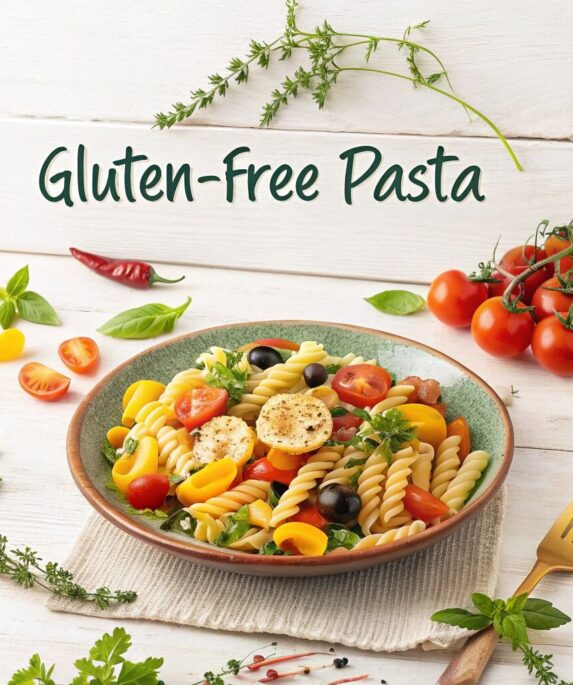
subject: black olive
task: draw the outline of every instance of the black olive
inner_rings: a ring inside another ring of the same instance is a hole
[[[248,354],[248,359],[249,363],[263,370],[283,362],[282,357],[278,351],[271,347],[267,346],[257,346],[250,350]]]
[[[311,388],[317,387],[325,383],[328,377],[328,374],[325,367],[319,363],[311,363],[304,368],[303,376],[307,386]]]
[[[280,498],[289,488],[289,486],[285,484],[278,481],[272,481],[270,486],[276,496]]]
[[[361,508],[361,499],[357,492],[351,487],[339,484],[333,484],[320,491],[317,501],[317,507],[319,511],[324,517],[333,522],[342,523],[348,522],[356,518]]]

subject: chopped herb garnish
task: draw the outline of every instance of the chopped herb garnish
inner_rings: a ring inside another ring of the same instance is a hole
[[[324,532],[328,535],[327,552],[340,547],[350,550],[356,545],[361,538],[361,536],[345,527],[334,524],[330,524],[325,527]]]
[[[226,547],[236,542],[245,535],[251,526],[249,522],[249,510],[248,505],[244,505],[234,514],[228,518],[225,529],[223,530],[215,540],[215,544],[219,546]]]
[[[129,454],[133,454],[136,450],[138,445],[138,441],[132,438],[128,438],[125,442],[124,447],[124,453]]]
[[[119,457],[117,450],[112,446],[110,442],[106,439],[101,449],[101,453],[107,462],[112,466],[113,466]]]
[[[271,556],[279,555],[283,555],[285,554],[281,548],[272,540],[261,547],[259,551],[259,555],[273,555]]]
[[[335,374],[342,368],[341,365],[337,364],[330,364],[325,367],[327,372],[329,375],[334,374]]]
[[[169,530],[193,537],[196,527],[197,522],[185,509],[180,509],[173,513],[166,519],[163,522],[159,527],[163,530]]]
[[[243,394],[246,394],[247,386],[248,371],[238,368],[243,356],[243,352],[226,352],[227,365],[224,365],[220,362],[215,362],[211,368],[205,379],[206,384],[212,387],[222,388],[227,391],[229,395],[229,406],[239,403]]]

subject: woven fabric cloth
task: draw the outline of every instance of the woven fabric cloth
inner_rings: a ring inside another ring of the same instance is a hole
[[[77,540],[66,564],[83,586],[91,587],[106,586],[137,591],[138,599],[132,605],[120,605],[102,611],[90,604],[78,603],[63,597],[52,598],[48,605],[53,610],[120,619],[148,619],[220,630],[280,634],[378,651],[401,651],[420,646],[429,649],[449,647],[468,632],[431,622],[428,617],[437,609],[466,605],[471,591],[493,594],[498,571],[506,495],[502,490],[481,513],[440,543],[407,558],[359,572],[311,578],[266,578],[240,575],[201,567],[132,538],[97,515],[92,516]]]

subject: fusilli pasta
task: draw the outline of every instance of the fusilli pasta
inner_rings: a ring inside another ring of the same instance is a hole
[[[426,529],[426,525],[423,521],[417,520],[410,523],[387,531],[383,533],[371,534],[364,537],[355,545],[353,549],[358,550],[367,549],[386,544],[418,534]]]
[[[251,479],[241,483],[234,488],[218,496],[210,498],[206,502],[194,504],[186,509],[194,518],[198,518],[201,513],[205,513],[217,518],[227,513],[233,513],[238,511],[243,505],[248,504],[258,499],[267,500],[270,483]]]
[[[446,490],[441,496],[441,500],[448,505],[450,509],[456,512],[460,510],[489,462],[489,455],[484,451],[480,450],[476,450],[467,455],[453,480],[449,484]]]
[[[458,454],[461,440],[459,436],[449,436],[438,447],[436,454],[430,487],[431,494],[439,498],[444,494],[447,489],[450,482],[455,478],[460,464],[460,460]]]
[[[411,467],[418,458],[418,453],[410,446],[396,452],[393,456],[393,463],[388,469],[380,511],[380,519],[383,524],[387,525],[391,519],[401,514],[404,509],[403,499],[405,495],[405,489],[408,484],[408,480],[411,474]]]

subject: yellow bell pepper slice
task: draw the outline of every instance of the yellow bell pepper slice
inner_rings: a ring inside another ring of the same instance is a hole
[[[145,405],[158,399],[165,389],[165,385],[156,381],[146,380],[140,380],[130,386],[126,391],[122,400],[123,412],[121,423],[130,429],[135,423],[136,416]]]
[[[328,541],[327,535],[321,530],[309,524],[301,522],[289,522],[279,526],[274,532],[273,537],[274,542],[284,551],[306,556],[322,556],[326,550]]]
[[[227,491],[237,476],[237,464],[229,457],[224,458],[210,463],[199,471],[191,475],[176,488],[176,495],[180,502],[185,506],[189,506],[196,503],[202,503]]]
[[[270,528],[270,522],[272,514],[272,508],[267,502],[261,499],[258,499],[248,505],[248,519],[250,524],[256,526],[266,529]]]
[[[276,468],[280,470],[289,470],[298,469],[301,464],[301,459],[300,455],[294,455],[277,448],[271,448],[268,453],[267,456],[268,461]]]
[[[332,409],[339,405],[340,401],[339,397],[335,390],[328,386],[324,386],[319,386],[306,392],[310,395],[320,400],[325,404],[328,409]]]
[[[444,417],[435,409],[427,405],[413,403],[397,406],[398,411],[415,426],[416,432],[416,437],[419,441],[430,443],[435,449],[447,437],[447,426]]]
[[[129,432],[129,428],[122,426],[114,426],[108,430],[106,436],[109,443],[116,449],[118,449],[123,446],[126,437]]]
[[[18,329],[13,329],[9,328],[0,333],[0,361],[11,361],[20,357],[24,349],[25,341],[25,335]]]
[[[113,481],[122,494],[126,495],[129,484],[137,477],[144,475],[158,472],[158,444],[156,439],[150,436],[145,436],[139,440],[136,450],[131,454],[124,453],[115,463],[112,470],[112,477]]]

